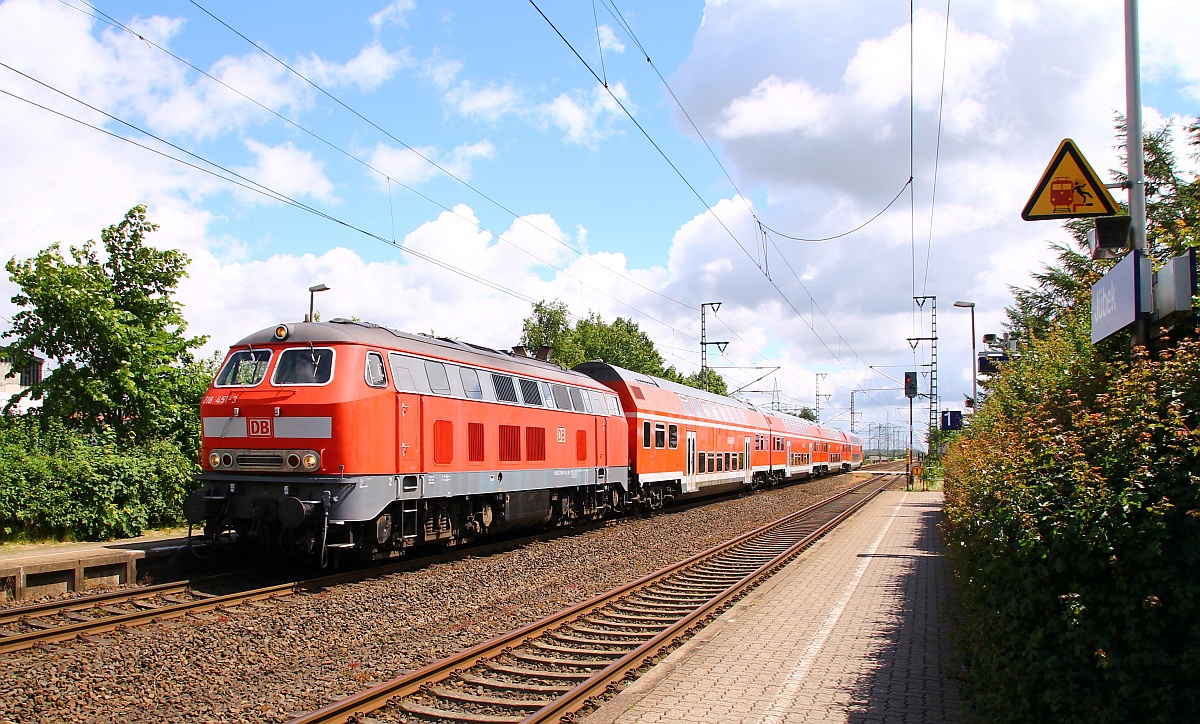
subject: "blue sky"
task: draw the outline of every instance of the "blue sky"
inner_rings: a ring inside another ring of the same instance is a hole
[[[1061,138],[1072,137],[1100,174],[1116,166],[1111,119],[1124,108],[1121,7],[1023,0],[965,5],[944,3],[916,2],[911,36],[908,5],[879,1],[537,2],[571,48],[528,2],[200,3],[204,8],[337,98],[327,97],[189,1],[97,2],[92,10],[78,0],[0,1],[0,62],[328,215],[402,246],[409,252],[0,95],[0,253],[25,257],[55,241],[82,243],[141,202],[162,227],[152,242],[183,249],[194,261],[179,294],[192,332],[211,336],[207,350],[225,347],[250,331],[303,315],[311,283],[330,284],[316,300],[325,317],[353,315],[413,332],[431,331],[501,348],[516,344],[531,299],[563,299],[574,313],[632,317],[656,340],[669,363],[689,372],[698,366],[699,304],[722,301],[708,334],[732,345],[711,363],[730,368],[782,366],[752,389],[779,388],[783,402],[813,406],[817,374],[822,374],[822,418],[847,428],[850,390],[894,386],[888,377],[928,362],[928,348],[910,349],[905,338],[929,335],[929,309],[913,309],[913,294],[937,295],[942,406],[957,408],[970,385],[970,319],[952,301],[975,300],[979,333],[998,330],[1010,292],[1049,259],[1048,242],[1067,238],[1057,223],[1020,221],[1020,210]],[[1200,114],[1200,61],[1192,50],[1200,12],[1193,1],[1141,3],[1146,125]],[[176,155],[168,148],[2,67],[0,89]],[[870,392],[856,398],[859,429],[908,415],[899,392]],[[857,233],[819,244],[759,235],[756,221],[787,236],[819,238],[841,234],[869,220],[903,190],[893,206]],[[731,388],[750,383],[760,371],[726,369]],[[159,49],[164,48],[245,94],[215,84]],[[599,73],[651,139],[618,106],[591,73]],[[416,257],[416,253],[465,271],[471,280]],[[143,36],[142,40],[97,18],[101,12]],[[654,69],[684,105],[685,117]],[[915,68],[910,96],[909,39]],[[717,157],[696,137],[694,121]]]

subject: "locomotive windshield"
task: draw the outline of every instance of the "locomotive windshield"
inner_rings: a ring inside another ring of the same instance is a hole
[[[334,352],[331,348],[317,348],[309,347],[288,349],[282,352],[272,380],[273,385],[322,385],[328,383],[332,377]]]
[[[271,357],[271,350],[255,350],[251,349],[233,353],[228,359],[213,383],[217,387],[226,387],[241,386],[252,387],[260,383],[264,377]]]

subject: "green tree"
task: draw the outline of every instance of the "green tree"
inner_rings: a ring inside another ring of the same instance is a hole
[[[11,299],[18,308],[3,352],[17,369],[31,362],[38,352],[52,362],[52,371],[39,383],[9,400],[6,412],[24,395],[42,401],[42,414],[59,419],[85,432],[111,430],[119,440],[146,439],[161,436],[189,437],[183,428],[200,396],[191,350],[204,343],[205,337],[185,337],[186,323],[172,296],[190,261],[182,252],[145,246],[145,237],[158,227],[147,220],[145,206],[136,206],[117,224],[102,230],[100,246],[90,239],[80,247],[70,247],[65,257],[58,242],[26,260],[10,259],[5,268],[20,291]]]
[[[663,358],[648,335],[634,322],[619,316],[610,324],[594,312],[572,325],[566,304],[558,300],[551,302],[543,300],[535,304],[531,315],[523,323],[522,345],[531,349],[546,346],[554,347],[552,361],[568,369],[580,363],[598,359],[637,372],[663,378],[704,390],[705,379],[699,372],[686,376],[682,375],[672,366],[665,366]],[[723,377],[711,370],[707,370],[708,390],[718,394],[727,394],[727,387]]]

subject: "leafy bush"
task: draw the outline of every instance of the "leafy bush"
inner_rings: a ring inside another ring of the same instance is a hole
[[[993,381],[988,402],[953,444],[946,458],[946,533],[960,607],[955,627],[963,676],[978,708],[995,721],[1180,721],[1189,719],[1200,702],[1200,493],[1200,342],[1187,339],[1155,360],[1139,353],[1130,361],[1112,361],[1090,344],[1088,323],[1079,317],[1034,342]]]
[[[139,535],[149,527],[179,523],[183,501],[197,466],[173,440],[154,440],[120,446],[110,434],[85,435],[67,428],[59,421],[31,415],[5,418],[0,428],[0,539],[104,539]]]

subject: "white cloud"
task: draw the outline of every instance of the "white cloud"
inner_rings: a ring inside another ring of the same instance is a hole
[[[504,115],[518,110],[522,101],[521,94],[509,85],[498,86],[490,85],[480,88],[470,81],[463,81],[447,93],[445,98],[461,115],[494,122]]]
[[[370,154],[370,165],[386,174],[394,181],[409,185],[415,185],[435,177],[441,173],[436,166],[442,167],[462,180],[470,179],[474,161],[493,159],[497,153],[490,141],[484,140],[475,143],[460,145],[444,156],[436,147],[410,148],[397,148],[382,143],[377,145]],[[382,186],[387,187],[386,179],[378,179]]]
[[[625,115],[617,103],[603,87],[597,86],[588,93],[579,93],[574,95],[562,94],[549,103],[541,106],[538,110],[543,122],[564,132],[566,140],[571,143],[593,147],[598,141],[617,133],[614,121]],[[611,83],[609,87],[614,95],[628,108],[633,111],[624,87],[621,83]]]
[[[833,99],[823,96],[802,81],[783,83],[778,77],[770,76],[762,81],[746,96],[733,99],[725,110],[716,126],[719,136],[728,139],[800,131],[813,135],[823,135],[835,121],[832,115]]]
[[[256,165],[238,168],[238,172],[245,177],[274,191],[290,197],[309,197],[333,204],[338,201],[333,192],[333,184],[323,171],[324,163],[314,158],[311,152],[298,149],[290,142],[273,147],[247,138],[245,145],[256,157]],[[242,189],[239,194],[250,203],[265,203],[268,197]]]
[[[353,85],[364,91],[373,90],[391,78],[400,68],[411,65],[411,61],[404,52],[390,53],[377,43],[363,48],[356,57],[343,64],[333,63],[313,55],[298,63],[298,70],[319,84],[328,88],[335,88]]]
[[[602,50],[611,51],[618,53],[623,53],[626,47],[616,37],[611,27],[605,24],[600,24],[597,30],[599,37],[599,45]]]
[[[390,24],[408,28],[407,16],[416,8],[415,0],[394,0],[389,5],[370,16],[368,21],[378,32],[384,26]]]

